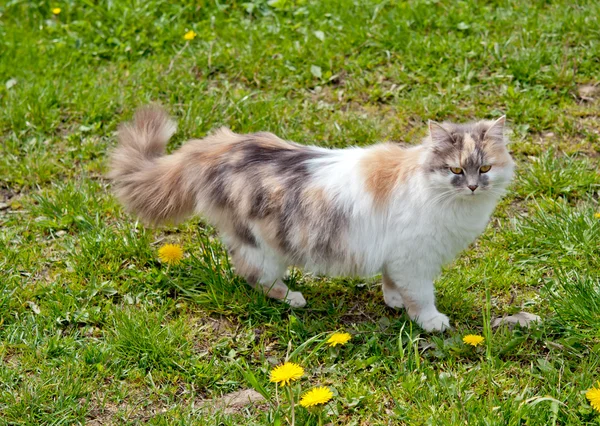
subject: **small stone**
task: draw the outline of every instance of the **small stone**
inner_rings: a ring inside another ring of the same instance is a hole
[[[27,301],[26,303],[31,310],[37,315],[38,315],[42,312],[41,311],[39,307],[35,302],[31,301]]]
[[[198,404],[201,407],[216,410],[221,410],[226,414],[240,413],[246,406],[253,405],[255,406],[265,400],[264,397],[253,389],[246,389],[224,395],[220,398],[199,401]]]
[[[0,202],[0,211],[5,210],[9,208],[9,205],[7,204],[8,203]]]
[[[17,84],[17,80],[14,78],[10,78],[12,79],[7,80],[5,84],[6,89],[8,90],[10,89]]]
[[[582,100],[587,101],[593,101],[600,91],[600,88],[594,85],[583,85],[578,88],[578,95]]]
[[[532,322],[538,322],[542,320],[539,316],[522,311],[517,314],[509,316],[504,317],[500,317],[493,319],[491,324],[492,328],[496,328],[502,325],[507,325],[512,328],[515,324],[519,324],[522,327],[529,327]]]

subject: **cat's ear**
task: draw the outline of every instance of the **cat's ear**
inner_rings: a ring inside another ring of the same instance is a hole
[[[454,140],[448,130],[443,127],[440,123],[430,120],[429,120],[428,124],[431,141],[435,144],[445,143],[454,143]]]
[[[491,122],[487,130],[484,135],[484,139],[488,139],[496,141],[502,143],[505,141],[504,135],[506,116],[504,115],[492,122]]]

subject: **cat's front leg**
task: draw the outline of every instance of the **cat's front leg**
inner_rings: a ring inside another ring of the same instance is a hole
[[[449,318],[438,311],[435,305],[434,287],[432,281],[420,277],[416,274],[407,272],[414,268],[408,267],[403,273],[402,268],[394,267],[396,268],[387,268],[383,275],[383,283],[384,299],[389,306],[394,307],[400,307],[399,303],[405,307],[410,318],[426,331],[430,332],[437,331],[443,331],[450,328]]]
[[[384,300],[387,306],[395,309],[399,309],[404,307],[404,302],[399,288],[394,282],[387,274],[388,273],[383,273],[382,280],[382,289]]]

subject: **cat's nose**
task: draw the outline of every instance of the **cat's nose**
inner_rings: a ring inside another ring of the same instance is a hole
[[[478,185],[468,185],[468,188],[471,189],[472,193],[473,192],[478,188]]]

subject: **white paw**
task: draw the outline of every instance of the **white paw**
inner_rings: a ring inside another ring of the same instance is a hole
[[[288,304],[292,307],[297,308],[301,308],[305,306],[306,305],[306,301],[301,292],[299,292],[289,291],[286,296],[285,301]]]
[[[445,315],[438,312],[436,312],[431,315],[424,317],[417,317],[415,320],[425,331],[430,332],[441,332],[445,330],[450,328],[449,318]]]
[[[403,308],[404,306],[402,298],[400,294],[392,292],[384,292],[383,295],[386,305],[392,308]]]

